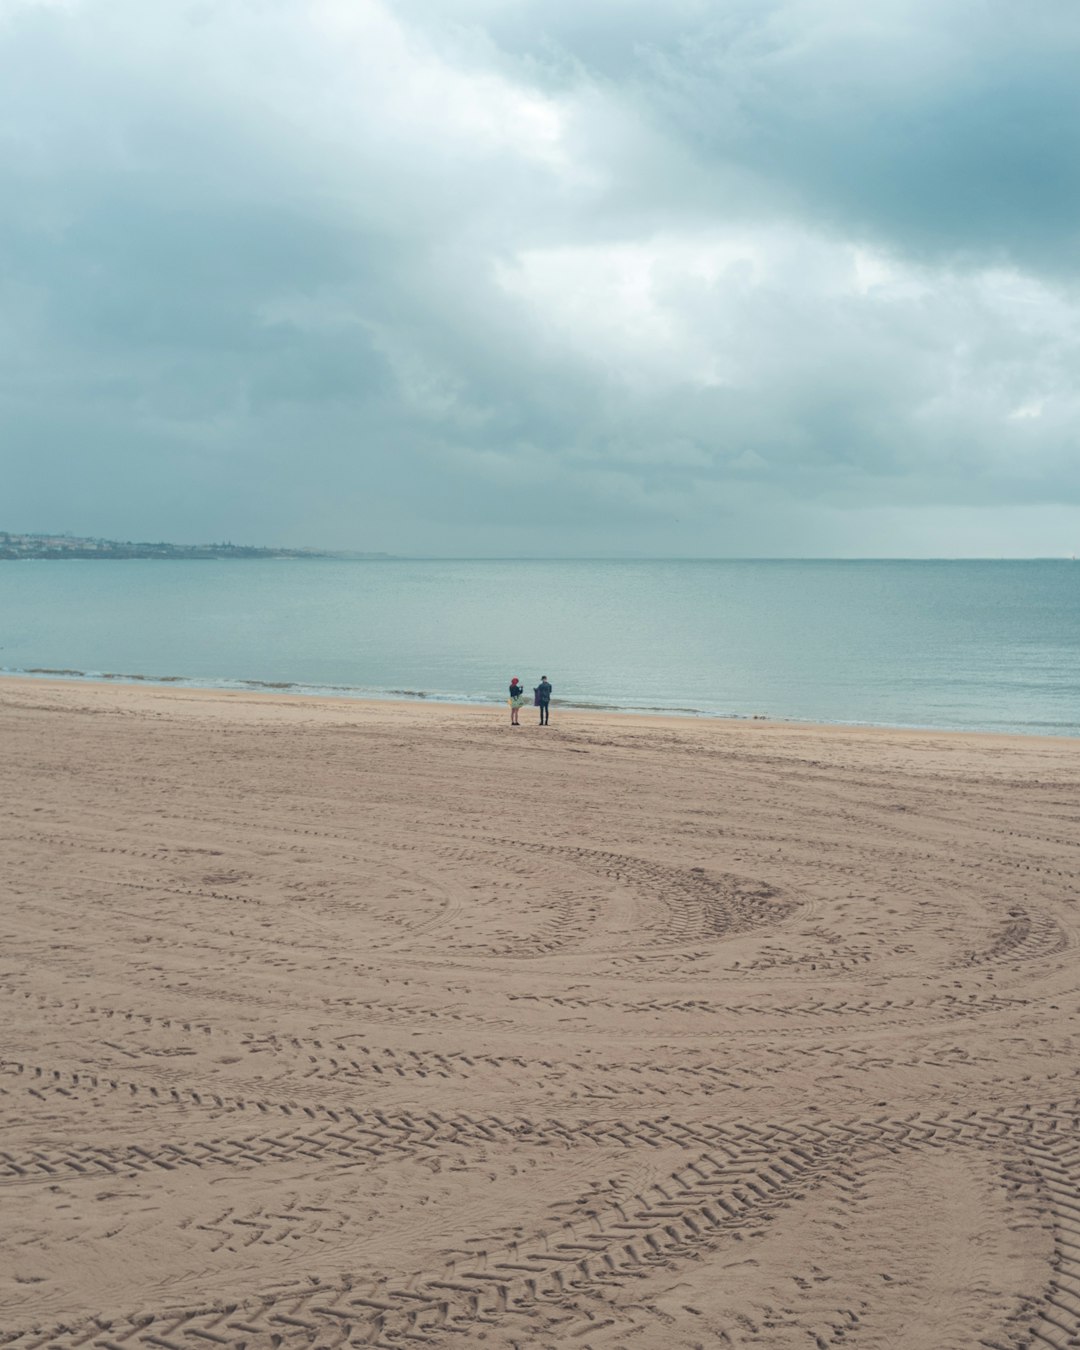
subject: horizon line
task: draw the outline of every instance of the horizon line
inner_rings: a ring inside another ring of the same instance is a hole
[[[1069,562],[1080,561],[1077,553],[1021,555],[956,554],[944,555],[859,554],[855,555],[776,555],[594,554],[554,554],[394,553],[384,550],[363,550],[305,545],[225,545],[238,550],[295,553],[297,557],[274,560],[283,561],[429,562],[728,562],[736,563],[769,562]],[[29,558],[10,561],[88,562],[105,561],[185,561],[189,559],[138,558],[116,559],[77,558]],[[167,547],[198,549],[220,547],[214,544],[186,545],[160,541]],[[198,559],[195,561],[229,561],[225,559]],[[131,546],[137,547],[144,541],[132,541]]]

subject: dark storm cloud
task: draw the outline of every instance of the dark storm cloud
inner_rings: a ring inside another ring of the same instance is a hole
[[[429,0],[405,0],[406,9],[436,28],[452,51],[485,51],[525,76],[559,89],[591,80],[646,117],[723,187],[737,182],[743,199],[728,210],[775,207],[924,256],[940,251],[954,260],[989,256],[1075,271],[1080,264],[1080,85],[1075,74],[1080,56],[1080,10],[1063,0],[1022,11],[1003,0],[886,0],[874,5],[818,0],[736,0],[719,6],[688,0],[663,6],[632,0],[584,5],[567,0],[506,4],[485,0],[449,8]],[[700,182],[687,191],[688,206],[701,191]]]
[[[1080,320],[1075,293],[1078,97],[1071,77],[1080,23],[1062,4],[1015,21],[1003,4],[795,3],[458,3],[266,0],[151,7],[128,0],[0,0],[0,420],[7,490],[4,526],[195,538],[227,536],[421,552],[872,552],[1045,551],[1051,526],[1071,552],[1080,521],[1073,384]]]

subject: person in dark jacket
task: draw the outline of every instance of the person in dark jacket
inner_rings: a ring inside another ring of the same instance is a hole
[[[549,725],[549,707],[552,691],[552,687],[547,676],[543,675],[540,683],[535,690],[536,701],[540,711],[539,725]]]

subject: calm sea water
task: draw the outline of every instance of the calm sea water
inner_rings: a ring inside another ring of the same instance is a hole
[[[587,706],[745,717],[754,715],[823,721],[1080,735],[1080,565],[1071,562],[723,561],[261,561],[256,562],[86,561],[0,562],[0,665],[6,672],[67,672],[69,677],[152,678],[228,687],[292,686],[298,691],[496,703],[514,674],[529,688],[548,673],[559,701]]]

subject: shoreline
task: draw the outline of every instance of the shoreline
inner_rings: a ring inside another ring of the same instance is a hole
[[[301,692],[293,685],[236,688],[143,677],[97,678],[59,673],[0,673],[0,692],[7,686],[125,692],[181,701],[188,698],[204,704],[218,700],[234,705],[249,700],[262,707],[276,704],[298,709],[324,706],[337,712],[382,709],[401,715],[431,709],[434,717],[457,716],[501,720],[506,702],[467,702],[420,695],[407,698],[361,694]],[[914,739],[946,737],[958,741],[1016,742],[1027,747],[1080,744],[1080,735],[1008,731],[985,729],[845,722],[814,722],[793,718],[589,707],[552,701],[555,728],[565,718],[570,727],[584,727],[595,721],[631,729],[675,728],[741,732],[782,731],[812,735]],[[527,704],[521,711],[528,713],[535,710]]]

